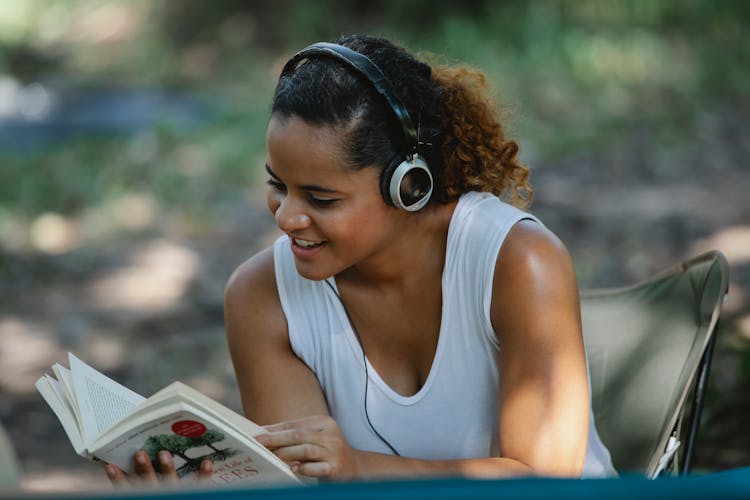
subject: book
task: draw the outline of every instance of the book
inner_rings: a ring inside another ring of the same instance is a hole
[[[304,480],[295,475],[287,464],[253,438],[265,431],[261,427],[196,390],[178,381],[172,383],[147,399],[116,382],[69,353],[70,369],[58,364],[51,366],[54,376],[45,373],[34,385],[58,418],[76,453],[94,462],[115,464],[127,473],[134,474],[133,453],[142,449],[148,453],[157,472],[157,453],[161,450],[171,451],[179,480],[194,479],[202,460],[213,460],[212,484],[223,485],[252,483],[265,486],[307,484]]]

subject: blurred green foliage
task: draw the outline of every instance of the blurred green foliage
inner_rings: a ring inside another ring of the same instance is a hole
[[[532,166],[546,159],[563,157],[582,150],[605,151],[617,146],[626,130],[645,129],[649,140],[661,143],[657,153],[665,165],[678,163],[715,115],[750,109],[750,37],[744,36],[750,23],[750,3],[738,0],[619,0],[603,2],[596,0],[530,2],[514,1],[326,1],[260,0],[113,2],[98,0],[0,0],[0,74],[24,86],[38,81],[57,89],[117,86],[166,89],[203,95],[222,105],[223,113],[188,133],[174,131],[162,123],[132,135],[69,141],[21,155],[4,152],[0,174],[0,230],[2,214],[29,217],[48,210],[72,215],[119,192],[149,190],[166,209],[214,203],[239,194],[243,187],[256,181],[263,154],[266,111],[279,66],[288,55],[308,43],[356,31],[387,36],[416,51],[432,52],[449,62],[466,62],[486,70],[508,112],[512,130],[520,139],[524,159]],[[135,152],[145,141],[150,149],[146,157]]]

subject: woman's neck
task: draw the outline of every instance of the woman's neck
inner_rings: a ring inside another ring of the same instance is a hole
[[[408,289],[422,282],[427,277],[441,276],[445,260],[448,229],[456,202],[443,205],[436,205],[421,213],[406,216],[402,230],[389,242],[388,246],[355,265],[336,275],[337,283],[358,287],[362,286],[384,289]]]

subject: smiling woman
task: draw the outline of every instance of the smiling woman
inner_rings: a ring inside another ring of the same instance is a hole
[[[431,67],[385,39],[355,36],[307,47],[287,62],[277,86],[267,130],[268,206],[283,234],[275,244],[246,261],[233,274],[226,288],[225,315],[228,340],[246,415],[267,428],[259,440],[302,475],[331,479],[428,475],[507,476],[515,475],[602,476],[615,474],[592,418],[575,275],[566,247],[534,216],[521,210],[531,199],[527,170],[517,159],[518,145],[505,135],[481,73],[465,67]]]

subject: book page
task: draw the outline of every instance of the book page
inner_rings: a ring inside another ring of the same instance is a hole
[[[78,405],[73,387],[72,375],[69,369],[57,363],[52,366],[52,369],[57,378],[58,383],[57,387],[61,390],[57,392],[62,391],[61,397],[66,400],[77,420],[80,420],[80,413],[78,409]]]
[[[54,378],[45,374],[44,378],[48,383],[50,387],[56,394],[60,402],[66,409],[78,431],[78,441],[82,442],[82,431],[80,421],[80,416],[76,408],[71,404],[70,395],[64,385]]]
[[[69,405],[62,401],[59,392],[60,391],[59,384],[56,380],[48,375],[43,375],[34,385],[58,418],[76,453],[82,453],[84,448],[84,444],[74,415],[70,409]]]
[[[124,415],[146,399],[109,378],[86,364],[69,352],[70,364],[73,384],[81,418],[81,424],[84,442],[87,446],[92,442],[103,432],[115,423]]]
[[[78,403],[76,400],[76,395],[73,389],[73,375],[71,375],[70,370],[59,363],[55,363],[52,367],[52,371],[55,375],[63,390],[64,390],[68,400],[73,407],[78,407]]]

